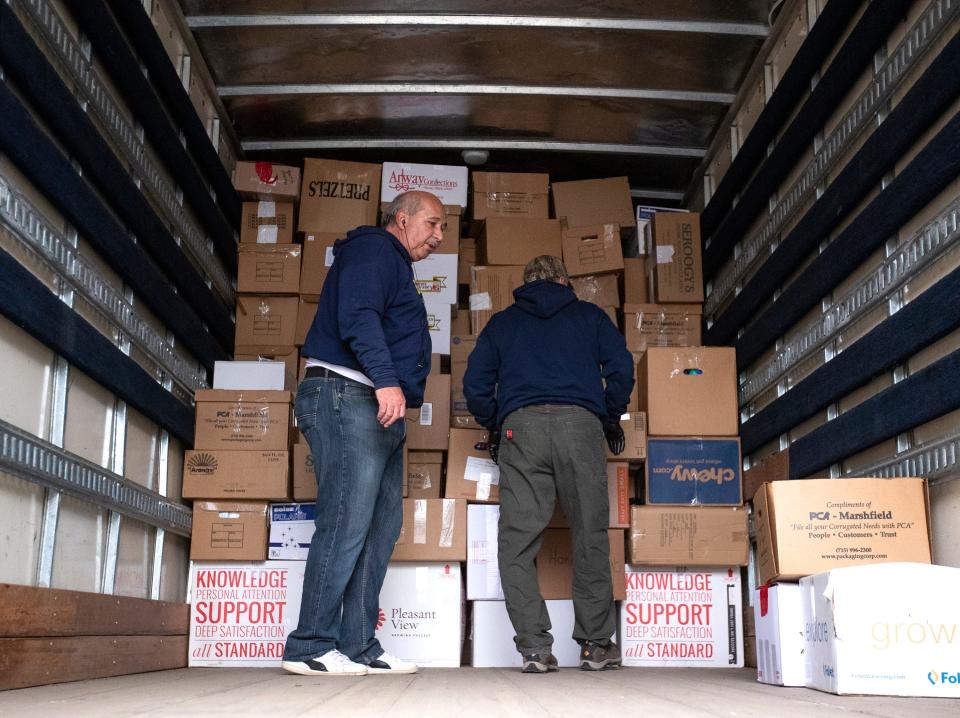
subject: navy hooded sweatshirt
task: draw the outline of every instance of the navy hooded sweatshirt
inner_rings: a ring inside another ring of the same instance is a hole
[[[552,281],[542,280],[528,283],[514,291],[515,304],[494,315],[479,336],[474,350],[470,355],[464,379],[464,392],[469,409],[480,424],[490,429],[498,429],[509,413],[526,406],[541,404],[562,404],[582,406],[597,415],[600,420],[618,419],[627,407],[634,382],[633,360],[623,337],[603,310],[593,304],[578,300],[571,288]]]
[[[424,302],[415,287],[410,255],[398,239],[384,229],[364,225],[349,232],[346,239],[337,240],[333,246],[334,261],[323,286],[317,311],[302,350],[303,356],[361,371],[378,388],[398,386],[402,389],[408,407],[416,408],[422,405],[425,382],[430,369],[431,342]]]

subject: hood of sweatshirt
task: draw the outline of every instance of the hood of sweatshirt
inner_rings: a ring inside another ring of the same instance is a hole
[[[412,262],[411,258],[408,252],[401,242],[392,234],[383,228],[372,226],[361,226],[348,232],[346,238],[335,240],[333,247],[333,251],[334,257],[349,243],[362,238],[376,237],[387,238],[408,264]]]
[[[545,318],[551,317],[570,304],[578,301],[576,295],[570,287],[548,280],[539,280],[525,284],[513,292],[517,308],[538,317]]]

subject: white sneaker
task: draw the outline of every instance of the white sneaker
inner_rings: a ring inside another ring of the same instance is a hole
[[[404,661],[395,657],[388,653],[384,652],[381,656],[374,660],[366,667],[369,674],[410,674],[418,672],[418,666],[412,663]]]
[[[287,661],[282,662],[282,668],[291,673],[302,675],[350,676],[362,676],[368,673],[367,666],[353,662],[337,650],[333,649],[318,657],[305,662]]]

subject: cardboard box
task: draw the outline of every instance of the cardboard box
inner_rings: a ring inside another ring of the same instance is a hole
[[[285,390],[285,366],[284,362],[264,361],[216,361],[214,367],[213,388],[229,390]]]
[[[196,415],[194,446],[195,450],[227,449],[255,451],[287,451],[289,442],[292,394],[287,391],[247,390],[211,390],[195,391]]]
[[[390,561],[446,561],[457,562],[467,560],[467,501],[448,499],[423,499],[409,498],[403,500],[403,526]]]
[[[377,638],[397,657],[423,667],[459,667],[461,658],[463,629],[463,601],[462,580],[459,562],[417,564],[391,563],[388,567],[380,596],[380,614],[384,617],[376,632]]]
[[[309,445],[305,442],[294,443],[292,454],[293,458],[292,475],[292,497],[295,502],[308,502],[315,501],[317,496],[317,482],[314,467],[314,459]]]
[[[614,273],[604,275],[589,275],[571,278],[571,287],[580,300],[589,302],[601,307],[619,307],[620,303],[618,283],[618,277]]]
[[[333,246],[335,242],[343,236],[343,232],[330,232],[328,233],[309,233],[304,236],[299,292],[301,296],[316,301],[319,297],[325,281],[334,260]]]
[[[960,647],[955,639],[958,633],[957,597],[960,593],[960,572],[957,568],[909,563],[889,563],[836,569],[800,579],[803,606],[804,652],[807,661],[806,686],[835,694],[864,694],[905,696],[960,697]]]
[[[284,503],[270,505],[270,520],[268,550],[268,559],[273,560],[291,560],[306,561],[315,527],[315,503]]]
[[[451,305],[434,299],[425,297],[424,302],[426,309],[433,354],[450,355],[451,317]]]
[[[645,503],[671,505],[717,505],[740,506],[744,503],[741,488],[741,463],[740,442],[739,438],[687,438],[683,439],[650,437],[647,442],[647,458],[645,464]]]
[[[607,467],[608,497],[609,507],[609,528],[619,528],[628,529],[630,525],[630,500],[634,494],[634,488],[632,478],[629,471],[629,464],[625,462],[608,462]],[[548,525],[551,528],[569,528],[569,523],[560,506],[559,498],[557,499],[553,518]]]
[[[271,377],[270,386],[264,386],[259,388],[278,388],[292,392],[296,391],[298,383],[298,369],[299,353],[296,346],[288,347],[271,347],[262,352],[239,352],[234,355],[236,361],[232,364],[244,364],[238,371],[245,372],[249,366],[251,380],[255,375],[259,377],[261,371],[270,373]],[[216,364],[215,366],[214,388],[255,388],[249,380],[242,386],[218,386],[216,376]],[[278,385],[276,374],[278,363],[283,365],[282,376],[282,384]],[[240,376],[235,376],[230,382],[240,381]],[[258,377],[256,383],[263,383]],[[260,366],[252,368],[253,363]]]
[[[240,229],[240,243],[277,244],[292,244],[294,231],[294,202],[258,201],[260,202],[243,202]]]
[[[304,562],[262,561],[254,563],[191,562],[190,569],[188,602],[191,606],[188,660],[189,667],[249,667],[280,668],[287,635],[297,627],[303,588]]]
[[[408,409],[405,416],[406,426],[406,445],[408,449],[424,451],[446,451],[448,447],[448,435],[450,423],[451,376],[431,373],[427,378],[423,406],[418,409]]]
[[[451,341],[451,416],[456,418],[469,419],[469,423],[473,423],[473,428],[479,428],[469,411],[463,391],[463,382],[468,363],[469,357],[476,345],[476,336],[452,336]],[[450,426],[458,426],[459,422],[455,421]]]
[[[459,254],[459,248],[461,236],[461,220],[463,208],[457,205],[444,204],[443,206],[445,217],[445,225],[443,229],[443,241],[438,249],[436,253],[445,254]]]
[[[781,580],[791,580],[849,565],[901,561],[930,563],[929,504],[925,479],[916,478],[879,479],[873,478],[845,478],[840,480],[822,479],[780,481],[762,485],[753,499],[754,518],[757,535],[757,567],[760,584]]]
[[[629,539],[630,563],[655,566],[747,566],[749,548],[746,510],[740,507],[690,506],[632,506]]]
[[[513,640],[515,632],[507,612],[505,601],[478,601],[473,604],[472,625],[472,663],[473,668],[490,667],[521,668],[522,659]],[[580,645],[572,638],[575,621],[573,600],[546,600],[546,606],[554,639],[552,651],[560,667],[579,667]],[[610,640],[617,639],[614,633]]]
[[[476,248],[476,242],[475,238],[465,237],[460,240],[459,246],[458,263],[458,284],[465,285],[469,285],[471,281],[472,268],[477,265]]]
[[[616,224],[601,224],[593,226],[565,229],[562,233],[562,244],[563,260],[570,276],[591,275],[622,270],[624,266],[620,235],[620,227]]]
[[[504,173],[475,171],[471,173],[472,183],[472,219],[481,220],[494,216],[545,219],[549,217],[549,175],[534,173]]]
[[[553,183],[552,190],[556,217],[564,222],[565,227],[573,228],[612,223],[628,227],[634,223],[633,205],[627,176],[603,179]]]
[[[238,249],[237,291],[241,293],[266,294],[297,294],[299,290],[301,266],[301,246],[294,244],[241,244]]]
[[[303,185],[300,201],[298,230],[304,232],[327,232],[342,233],[363,225],[376,225],[378,212],[381,165],[308,158],[304,160]]]
[[[648,269],[653,278],[654,295],[657,303],[703,303],[704,297],[699,218],[697,213],[663,213],[657,212],[651,222],[653,245],[654,250]]]
[[[469,304],[471,320],[471,333],[478,336],[493,314],[506,308],[514,303],[513,291],[523,285],[523,266],[475,266],[472,270]]]
[[[186,450],[184,457],[182,492],[184,498],[251,500],[286,500],[290,495],[290,453],[286,451],[199,450]]]
[[[479,502],[491,502],[496,503],[499,499],[499,466],[490,459],[488,444],[488,432],[484,430],[462,429],[451,429],[449,433],[449,446],[447,472],[444,495],[447,498],[459,498]]]
[[[624,286],[624,305],[631,304],[646,304],[650,302],[646,273],[646,257],[625,257],[624,262],[623,282]]]
[[[701,345],[702,311],[701,305],[676,304],[672,305],[642,304],[626,304],[624,308],[624,331],[628,348],[633,352],[644,352],[650,347],[697,346]]]
[[[739,425],[735,349],[722,347],[682,347],[670,348],[650,347],[641,358],[637,377],[640,406],[647,411],[647,432],[654,436],[738,436]]]
[[[491,217],[486,220],[476,245],[478,262],[483,265],[507,266],[512,265],[525,265],[531,260],[540,255],[549,255],[560,257],[562,252],[561,230],[559,221],[550,219],[535,219],[504,217]]]
[[[312,325],[318,309],[318,301],[313,301],[308,297],[301,297],[298,303],[296,329],[294,339],[294,344],[299,347],[303,346],[306,340],[307,335]]]
[[[381,187],[381,197],[383,202],[391,201],[400,194],[409,191],[423,191],[431,193],[438,197],[443,205],[467,206],[468,170],[466,166],[455,166],[390,162],[384,162],[383,167]]]
[[[414,499],[439,499],[441,495],[443,452],[417,451],[410,451],[408,455],[408,462],[406,474],[407,484],[407,497]]]
[[[641,667],[740,667],[744,666],[742,599],[739,569],[660,569],[628,565],[626,574],[627,596],[622,606],[620,630],[623,665]]]
[[[281,201],[296,202],[300,192],[300,172],[299,168],[263,162],[253,162],[241,161],[236,163],[232,174],[233,185],[242,198],[250,200]]]
[[[625,437],[625,450],[618,455],[613,455],[607,447],[607,462],[638,461],[645,459],[647,455],[646,413],[642,412],[624,413],[619,421]]]
[[[646,240],[651,239],[650,232],[648,227],[654,216],[659,212],[686,212],[687,210],[654,206],[638,205],[635,210],[637,234],[639,240],[639,250],[641,254],[646,255],[655,253],[652,248],[647,246]]]
[[[756,633],[758,682],[772,685],[791,686],[804,686],[806,669],[804,653],[804,622],[800,586],[792,583],[784,583],[771,586],[763,586],[753,591],[753,603]]]
[[[458,297],[458,287],[457,280],[459,261],[457,253],[444,253],[436,252],[412,264],[415,286],[424,299],[433,303],[452,305],[457,303]]]
[[[542,546],[536,560],[537,572],[541,593],[544,599],[563,599],[572,598],[573,584],[573,564],[572,541],[569,529],[545,529]],[[625,599],[625,587],[622,568],[625,564],[624,547],[624,531],[619,529],[608,529],[609,549],[609,561],[612,580],[614,600],[619,601]]]
[[[260,561],[266,559],[267,517],[268,504],[264,502],[240,501],[195,501],[193,505],[193,517],[190,554],[191,560],[219,560]]]
[[[297,297],[281,297],[266,295],[237,296],[235,346],[239,352],[251,347],[289,347],[294,345],[296,336],[298,301]]]
[[[743,493],[745,500],[751,500],[763,483],[789,479],[789,448],[768,456],[754,464],[747,470],[743,472]]]

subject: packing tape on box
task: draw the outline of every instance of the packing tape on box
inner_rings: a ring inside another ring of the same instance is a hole
[[[493,306],[489,292],[482,292],[480,293],[469,295],[469,309],[472,311],[492,310]]]
[[[487,472],[481,472],[477,484],[476,495],[476,499],[483,501],[489,500],[491,483],[493,478],[491,473]]]
[[[427,501],[423,499],[414,499],[414,529],[413,544],[426,544],[427,524]]]
[[[419,424],[422,426],[432,426],[433,422],[433,404],[430,402],[424,402],[421,407],[420,411]]]
[[[276,244],[278,240],[278,227],[275,225],[260,224],[257,229],[257,244]]]
[[[456,503],[456,499],[442,499],[443,503],[442,508],[442,516],[441,529],[438,544],[440,548],[451,548],[453,544],[455,525]]]
[[[672,262],[675,251],[675,248],[671,245],[657,245],[656,250],[656,260],[657,264],[668,264]]]
[[[702,368],[702,356],[700,351],[691,351],[687,350],[682,357],[679,352],[675,352],[673,358],[673,367],[669,375],[671,379],[683,376],[698,376],[703,374]]]
[[[325,266],[330,267],[334,264],[334,249],[332,246],[326,248],[325,253]]]
[[[277,216],[276,209],[276,202],[272,201],[259,201],[257,204],[257,218],[274,218]]]

